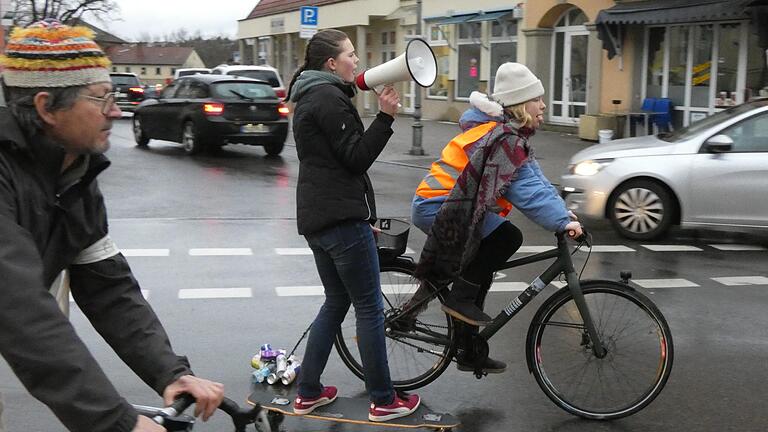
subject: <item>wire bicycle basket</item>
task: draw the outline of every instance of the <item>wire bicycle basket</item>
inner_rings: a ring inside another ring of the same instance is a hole
[[[377,220],[375,227],[381,231],[375,231],[376,244],[380,261],[384,263],[389,262],[404,254],[406,251],[410,225],[408,222],[402,220],[389,218],[382,218]]]

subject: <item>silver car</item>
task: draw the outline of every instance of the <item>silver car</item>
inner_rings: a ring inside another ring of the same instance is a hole
[[[590,147],[574,155],[561,181],[568,206],[575,214],[594,219],[608,218],[618,233],[630,239],[648,240],[660,237],[674,224],[697,227],[730,228],[768,228],[768,99],[758,99],[720,112],[674,132],[618,140]]]

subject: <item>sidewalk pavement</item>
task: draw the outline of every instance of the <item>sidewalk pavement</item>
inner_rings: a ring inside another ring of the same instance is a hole
[[[453,138],[461,132],[458,123],[428,120],[422,120],[422,147],[427,155],[421,156],[409,155],[412,146],[413,128],[413,119],[405,114],[397,117],[393,127],[394,133],[378,160],[383,161],[421,167],[428,169],[432,162],[438,158],[443,147]],[[594,142],[584,141],[572,134],[539,130],[530,140],[535,152],[536,157],[549,180],[554,183],[559,183],[560,177],[565,171],[568,163],[572,155],[581,150],[595,144]],[[367,129],[373,117],[363,119]]]

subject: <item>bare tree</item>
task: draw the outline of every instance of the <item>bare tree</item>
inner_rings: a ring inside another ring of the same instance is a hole
[[[46,18],[54,18],[62,22],[68,22],[82,18],[84,14],[90,14],[102,22],[112,14],[119,11],[119,7],[115,0],[15,0],[12,2],[15,12],[16,25],[25,25]]]

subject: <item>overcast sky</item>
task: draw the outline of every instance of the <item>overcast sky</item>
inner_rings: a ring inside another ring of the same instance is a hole
[[[102,27],[114,34],[128,40],[138,40],[142,34],[150,34],[156,38],[164,34],[169,34],[183,27],[192,35],[199,29],[205,36],[215,36],[222,34],[231,37],[236,36],[237,26],[237,20],[245,18],[257,4],[257,0],[215,0],[211,1],[193,0],[115,0],[120,6],[119,16],[122,20],[111,21],[106,24],[95,22],[97,26]]]

